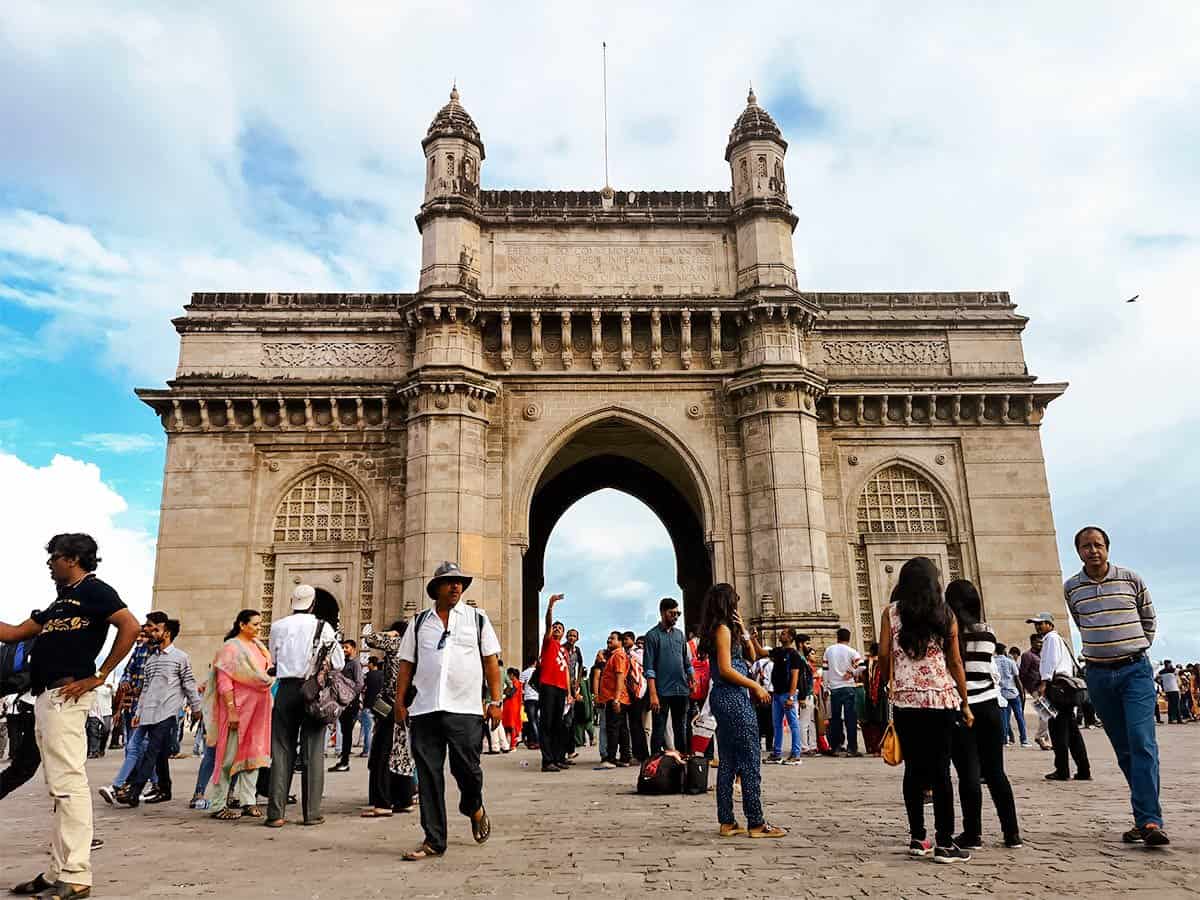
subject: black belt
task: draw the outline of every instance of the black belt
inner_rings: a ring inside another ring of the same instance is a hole
[[[75,676],[64,676],[42,687],[29,691],[33,696],[37,696],[47,690],[52,690],[63,687],[69,684],[83,679]]]
[[[1086,667],[1094,667],[1108,669],[1117,669],[1141,661],[1145,656],[1145,651],[1135,654],[1135,655],[1112,660],[1103,660],[1085,659]]]

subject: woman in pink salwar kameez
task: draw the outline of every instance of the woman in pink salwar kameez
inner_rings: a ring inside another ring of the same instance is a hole
[[[262,817],[262,810],[254,804],[257,769],[271,765],[270,748],[272,706],[271,686],[274,679],[268,673],[271,663],[269,650],[258,638],[262,618],[258,611],[246,609],[240,612],[213,662],[204,696],[206,740],[216,751],[213,784],[208,793],[211,815],[220,820],[233,820],[241,816]],[[241,812],[226,807],[231,784],[241,807]]]

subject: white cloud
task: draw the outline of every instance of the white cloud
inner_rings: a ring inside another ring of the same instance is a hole
[[[88,228],[67,224],[50,216],[19,208],[0,215],[0,253],[8,253],[60,266],[106,273],[121,273],[129,270],[129,263],[122,257],[105,249]]]
[[[0,518],[0,545],[5,548],[6,589],[0,597],[0,619],[11,623],[25,620],[34,608],[43,608],[54,599],[54,587],[47,570],[45,544],[53,534],[76,531],[91,534],[99,544],[101,563],[97,575],[114,586],[128,606],[140,617],[150,608],[154,562],[154,535],[116,525],[116,518],[127,510],[126,500],[102,480],[99,466],[58,454],[46,467],[31,466],[15,455],[0,450],[0,496],[4,496],[10,513]]]
[[[547,559],[559,552],[572,559],[599,564],[617,564],[635,557],[672,547],[669,535],[659,519],[644,505],[614,490],[600,490],[582,499],[566,511],[555,526],[547,547]]]
[[[77,446],[118,454],[139,453],[159,449],[163,444],[162,438],[151,434],[135,433],[130,434],[110,433],[91,433],[84,435],[78,440],[73,443]]]
[[[649,594],[651,585],[645,581],[637,580],[629,580],[604,590],[604,596],[611,598],[639,599]]]

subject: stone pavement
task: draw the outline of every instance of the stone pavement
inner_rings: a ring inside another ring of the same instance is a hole
[[[531,752],[484,757],[493,836],[482,848],[472,844],[467,820],[452,813],[450,852],[443,858],[418,865],[399,862],[399,852],[420,842],[416,814],[369,821],[356,816],[366,790],[365,760],[353,759],[353,773],[327,775],[326,826],[268,830],[248,818],[226,824],[185,808],[184,800],[132,810],[112,809],[96,798],[97,832],[107,843],[94,857],[97,897],[348,898],[384,897],[626,897],[646,895],[705,897],[957,897],[1000,893],[1007,897],[1111,896],[1167,898],[1200,894],[1200,837],[1196,830],[1200,801],[1200,724],[1159,728],[1164,774],[1163,800],[1172,847],[1158,852],[1120,844],[1119,836],[1131,823],[1126,790],[1101,730],[1085,731],[1097,779],[1091,783],[1046,783],[1040,776],[1052,766],[1049,752],[1011,751],[1008,759],[1027,846],[1019,851],[1002,849],[994,816],[985,795],[985,848],[963,867],[908,859],[899,772],[874,759],[814,759],[797,768],[764,766],[767,817],[791,830],[782,841],[717,838],[714,797],[642,798],[632,792],[633,770],[592,771],[595,750],[582,752],[588,762],[569,773],[542,775]],[[14,884],[42,869],[48,828],[47,800],[39,777],[0,804],[0,884]],[[89,764],[93,786],[114,775],[120,752]],[[180,797],[195,780],[196,760],[172,763]]]

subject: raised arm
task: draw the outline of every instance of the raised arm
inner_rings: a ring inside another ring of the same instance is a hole
[[[769,695],[763,687],[754,680],[742,674],[733,668],[731,647],[732,641],[731,631],[727,625],[721,624],[717,628],[714,634],[714,640],[716,651],[717,671],[723,680],[748,688],[752,696],[763,702],[764,694],[769,700]]]
[[[548,635],[553,625],[553,610],[555,606],[565,596],[562,594],[553,594],[549,599],[545,619],[545,633]]]

